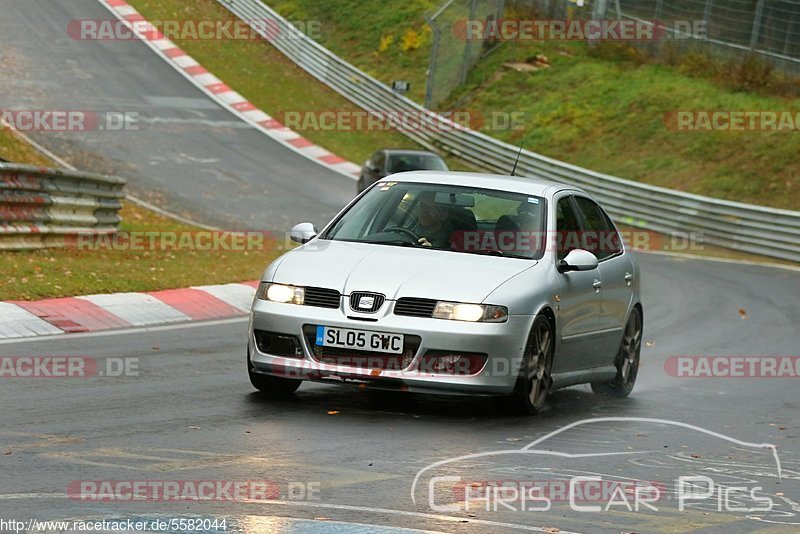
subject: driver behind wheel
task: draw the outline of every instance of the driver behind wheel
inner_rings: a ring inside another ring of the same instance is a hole
[[[446,249],[450,249],[450,237],[453,231],[452,224],[445,209],[435,201],[436,192],[426,191],[419,194],[418,217],[415,228],[415,232],[420,238],[418,242],[421,246],[428,247]]]

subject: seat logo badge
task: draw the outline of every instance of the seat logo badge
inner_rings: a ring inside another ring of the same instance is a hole
[[[385,300],[385,296],[381,294],[356,292],[353,292],[350,297],[350,306],[352,310],[364,313],[376,313],[383,305]]]

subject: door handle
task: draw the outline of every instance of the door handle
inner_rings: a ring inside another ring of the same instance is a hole
[[[628,272],[627,271],[624,278],[628,286],[630,286],[633,278],[633,274]]]
[[[599,292],[601,287],[602,287],[602,281],[595,279],[593,283],[593,288],[595,288],[596,292]]]

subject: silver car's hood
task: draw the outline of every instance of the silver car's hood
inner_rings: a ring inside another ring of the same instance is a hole
[[[335,289],[347,295],[354,291],[367,291],[385,294],[387,298],[414,297],[480,303],[495,289],[508,279],[536,265],[537,261],[393,246],[333,241],[315,240],[288,253],[282,257],[272,277],[272,282]]]

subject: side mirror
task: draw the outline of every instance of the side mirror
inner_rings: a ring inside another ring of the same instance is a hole
[[[565,273],[575,271],[590,271],[596,269],[598,266],[598,260],[596,256],[590,252],[582,249],[575,249],[570,252],[567,255],[564,259],[559,261],[557,266],[560,273]]]
[[[304,222],[293,227],[290,232],[290,238],[291,240],[301,244],[306,243],[312,239],[317,235],[317,231],[312,223]]]

